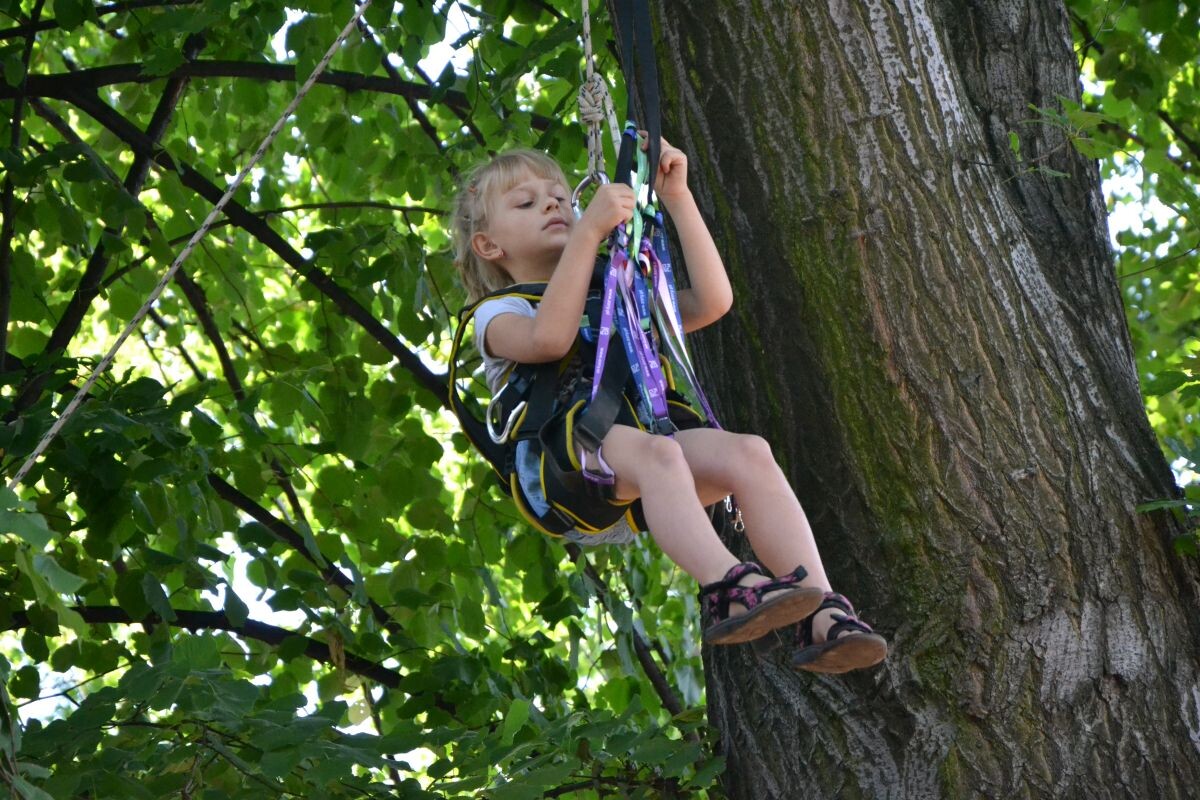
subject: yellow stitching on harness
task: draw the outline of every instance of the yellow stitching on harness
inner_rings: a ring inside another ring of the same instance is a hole
[[[562,534],[555,533],[545,528],[538,522],[537,518],[526,505],[524,501],[524,496],[521,490],[517,474],[514,472],[510,477],[510,483],[511,495],[519,511],[532,526],[544,534],[556,538],[562,538]]]
[[[543,494],[548,504],[565,514],[577,523],[577,527],[583,527],[582,533],[590,533],[599,532],[601,529],[583,520],[575,514],[549,497],[549,493],[546,489],[546,484],[544,475],[545,471],[546,454],[543,450],[539,455],[539,479]]]
[[[589,534],[594,534],[602,532],[608,529],[599,527],[584,520],[567,508],[552,500],[549,501],[551,505],[572,519],[576,524],[576,528],[582,533]]]
[[[581,399],[574,404],[568,411],[564,419],[567,453],[573,469],[577,471],[583,468],[576,455],[574,443],[574,426],[573,422],[576,414],[586,403],[587,399]]]
[[[521,411],[517,418],[510,434],[510,439],[516,435],[516,434],[521,428],[528,411],[528,403],[521,410]]]

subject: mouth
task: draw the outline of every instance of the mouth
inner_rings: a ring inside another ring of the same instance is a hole
[[[543,230],[547,230],[558,227],[564,228],[564,229],[568,227],[566,221],[562,219],[557,218],[551,220],[543,226]]]

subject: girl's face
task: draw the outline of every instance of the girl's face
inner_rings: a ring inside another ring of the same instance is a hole
[[[484,237],[495,250],[479,253],[485,258],[507,268],[510,273],[532,269],[543,271],[547,266],[552,270],[563,250],[575,221],[570,204],[570,190],[557,180],[539,177],[531,173],[517,180],[512,187],[493,198],[489,212],[489,225]]]

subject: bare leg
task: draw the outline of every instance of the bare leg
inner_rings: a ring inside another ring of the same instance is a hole
[[[702,585],[721,580],[739,562],[720,540],[697,494],[691,471],[678,443],[671,438],[649,434],[628,426],[615,425],[602,442],[602,455],[617,476],[616,496],[621,499],[640,498],[644,515],[651,535],[664,553]],[[748,574],[738,582],[751,587],[769,580],[766,576]],[[729,608],[730,617],[746,613],[747,609],[736,601]],[[794,589],[782,588],[766,594],[767,599]]]
[[[641,497],[642,507],[651,535],[664,553],[702,585],[720,580],[738,561],[719,539],[697,495],[691,472],[678,444],[670,438],[652,435],[627,426],[615,425],[604,439],[601,452],[605,460],[617,475],[616,496],[624,500]]]
[[[694,429],[678,432],[675,436],[692,472],[699,497],[704,504],[711,504],[731,493],[735,495],[743,514],[747,537],[757,557],[776,575],[788,573],[800,565],[809,572],[802,584],[831,591],[809,522],[796,496],[773,456],[768,443],[760,437],[710,429]],[[825,610],[814,619],[814,640],[823,641],[833,621],[834,610]]]

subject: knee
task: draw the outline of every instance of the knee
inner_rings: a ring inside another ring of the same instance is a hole
[[[644,467],[655,474],[689,472],[689,468],[681,448],[675,440],[662,435],[648,435],[638,456]]]
[[[736,434],[730,450],[730,455],[740,470],[751,472],[756,475],[760,475],[769,470],[778,469],[770,444],[760,436],[747,434]]]

